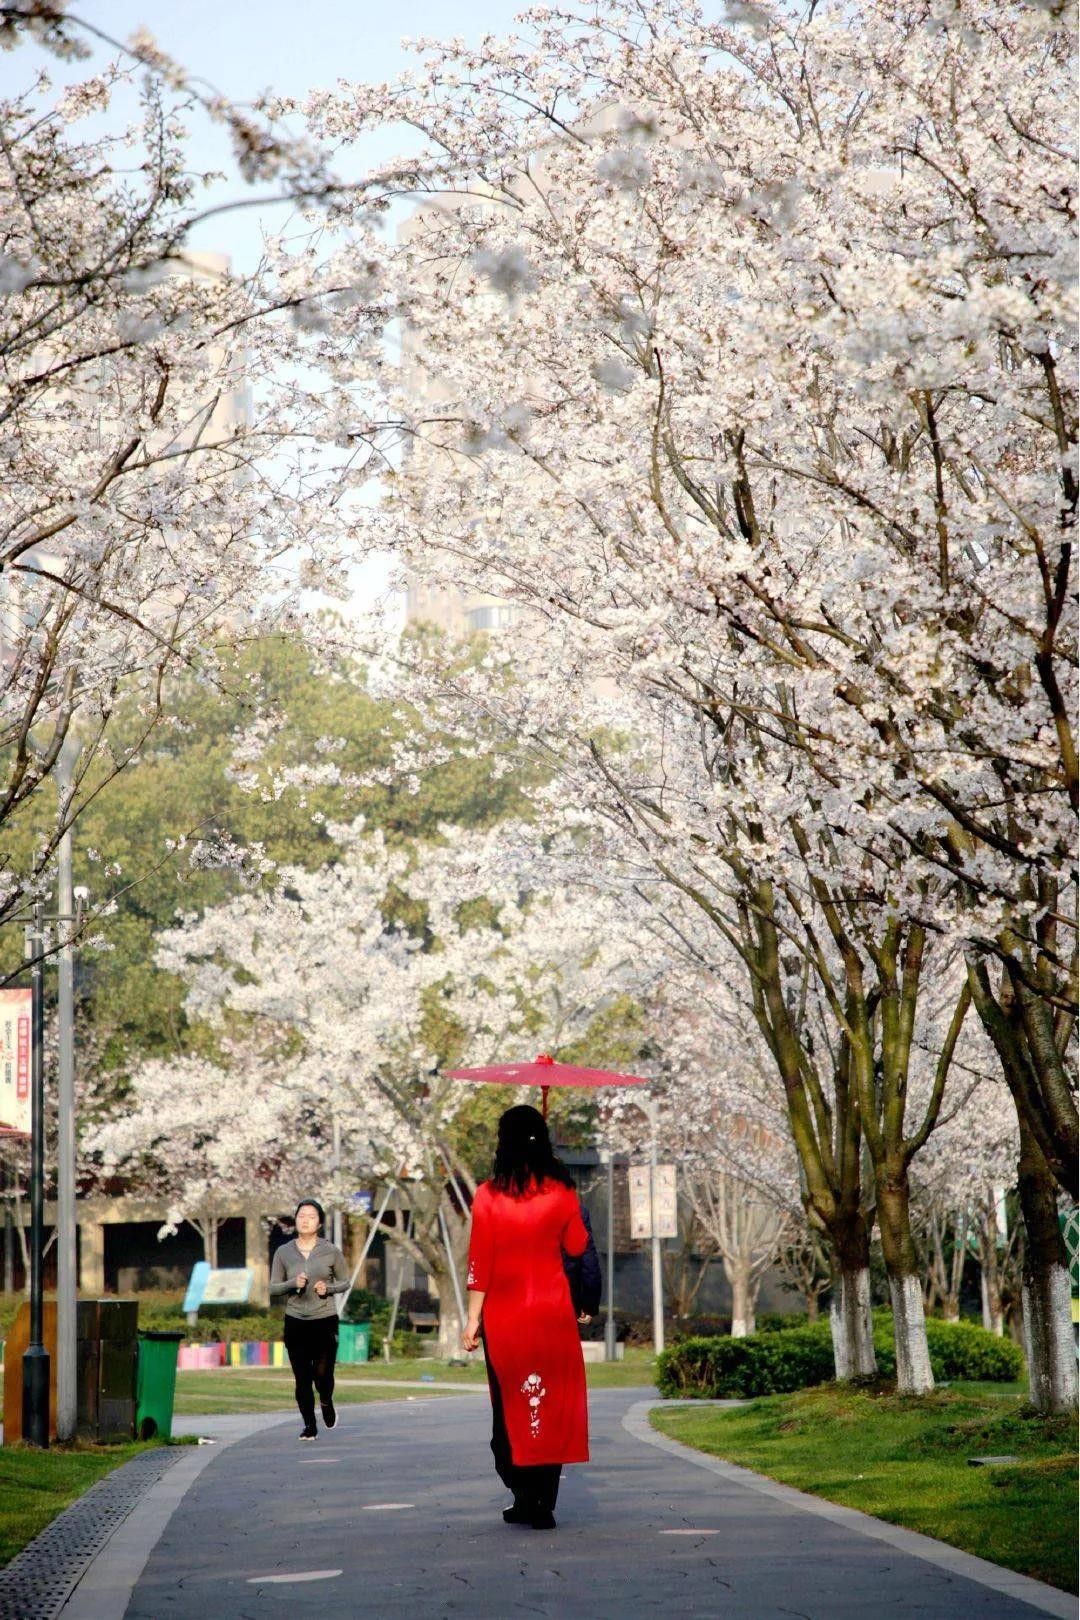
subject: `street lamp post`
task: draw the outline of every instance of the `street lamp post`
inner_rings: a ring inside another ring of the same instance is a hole
[[[50,1358],[43,1341],[44,1175],[44,1006],[43,1002],[44,904],[39,899],[34,905],[32,922],[26,938],[31,962],[32,1009],[31,1014],[31,1210],[30,1255],[30,1320],[29,1343],[22,1360],[23,1388],[22,1421],[23,1438],[29,1444],[46,1449],[49,1443],[49,1400]]]
[[[605,1336],[605,1361],[614,1361],[617,1355],[614,1313],[614,1151],[610,1146],[601,1150],[601,1158],[606,1166],[607,1188],[606,1223],[606,1268],[607,1274]]]
[[[657,1186],[658,1153],[657,1148],[657,1132],[658,1098],[652,1095],[649,1100],[650,1139],[649,1158],[649,1200],[651,1243],[653,1315],[654,1319],[654,1351],[659,1355],[664,1349],[664,1301],[661,1241],[658,1231]]]
[[[57,1382],[56,1432],[58,1441],[69,1442],[75,1439],[77,1424],[77,1266],[76,1171],[74,1063],[74,949],[70,929],[82,905],[83,889],[77,901],[73,883],[72,834],[69,815],[74,767],[80,744],[70,728],[58,758],[56,774],[61,832],[58,849],[58,905],[61,939],[58,955],[58,1060],[57,1083],[58,1125],[57,1156],[57,1314],[56,1324]]]

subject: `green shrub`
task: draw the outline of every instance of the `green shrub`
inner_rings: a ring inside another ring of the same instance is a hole
[[[986,1331],[981,1325],[970,1321],[948,1322],[933,1318],[927,1320],[927,1333],[932,1365],[936,1378],[942,1380],[972,1380],[1010,1383],[1023,1375],[1024,1359],[1020,1346],[1007,1337],[999,1337]]]
[[[789,1332],[758,1334],[742,1338],[691,1338],[662,1353],[657,1362],[657,1385],[663,1397],[717,1398],[745,1397],[789,1392],[829,1380],[833,1373],[833,1359],[829,1334],[806,1328]]]
[[[579,1334],[582,1342],[596,1342],[605,1340],[606,1318],[606,1309],[594,1315],[588,1324],[579,1324]],[[628,1313],[617,1308],[612,1313],[617,1342],[625,1342],[628,1338],[634,1318]]]
[[[809,1325],[805,1311],[793,1311],[789,1313],[771,1312],[761,1313],[756,1318],[756,1333],[767,1333],[803,1329]]]
[[[730,1316],[698,1314],[675,1318],[672,1325],[671,1342],[678,1342],[691,1338],[726,1336],[730,1334],[731,1326]]]
[[[354,1288],[350,1294],[341,1320],[351,1323],[368,1323],[374,1321],[376,1316],[387,1303],[379,1294],[365,1288]]]
[[[693,1337],[664,1352],[658,1360],[657,1384],[664,1397],[713,1398],[749,1397],[787,1392],[832,1380],[834,1372],[830,1331],[826,1320],[781,1332],[764,1332],[742,1339]],[[972,1322],[951,1323],[932,1318],[927,1321],[928,1346],[935,1379],[1010,1382],[1022,1375],[1023,1360],[1020,1348],[1009,1339],[998,1338]],[[880,1377],[895,1378],[895,1351],[891,1313],[882,1308],[873,1312],[874,1343]]]

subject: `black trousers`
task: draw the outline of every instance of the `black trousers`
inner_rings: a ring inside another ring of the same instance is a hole
[[[561,1464],[522,1466],[513,1463],[510,1443],[505,1421],[501,1392],[489,1357],[487,1366],[493,1413],[493,1431],[491,1446],[497,1474],[505,1486],[513,1493],[515,1503],[538,1513],[553,1512],[557,1499],[562,1468]]]
[[[324,1406],[332,1400],[334,1389],[334,1371],[338,1339],[338,1316],[306,1320],[285,1314],[284,1321],[284,1340],[295,1383],[295,1398],[306,1427],[313,1427],[315,1423],[315,1392]]]

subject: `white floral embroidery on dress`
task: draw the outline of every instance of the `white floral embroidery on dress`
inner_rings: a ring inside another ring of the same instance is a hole
[[[468,1269],[467,1280],[467,1287],[472,1288],[476,1287],[475,1267],[474,1262],[470,1260]]]
[[[526,1396],[529,1406],[529,1419],[531,1435],[534,1439],[539,1437],[541,1420],[540,1413],[540,1404],[547,1392],[543,1385],[542,1376],[537,1373],[529,1373],[521,1386],[521,1393]]]

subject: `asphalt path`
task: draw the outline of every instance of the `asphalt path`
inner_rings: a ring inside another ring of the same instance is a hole
[[[593,1462],[566,1470],[553,1533],[504,1525],[500,1514],[508,1499],[490,1466],[488,1403],[473,1396],[344,1407],[337,1430],[300,1445],[297,1419],[268,1425],[213,1457],[177,1504],[141,1573],[126,1611],[129,1620],[233,1620],[317,1616],[322,1620],[428,1620],[538,1616],[559,1620],[630,1620],[634,1617],[711,1616],[731,1620],[863,1620],[1031,1620],[1036,1613],[1069,1611],[1029,1603],[851,1526],[857,1518],[723,1465],[694,1463],[681,1448],[647,1443],[641,1412],[630,1411],[649,1391],[605,1390],[590,1394]],[[940,1551],[971,1571],[978,1563]]]

